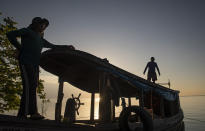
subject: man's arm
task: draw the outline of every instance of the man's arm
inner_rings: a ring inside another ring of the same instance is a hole
[[[143,73],[144,75],[146,71],[148,67],[148,65],[149,63],[148,62]]]
[[[15,46],[15,49],[16,47],[19,51],[21,48],[21,44],[17,41],[17,37],[22,37],[20,36],[26,35],[27,32],[25,28],[24,28],[17,30],[8,32],[6,35],[11,44]]]
[[[159,75],[160,75],[160,71],[156,62],[156,67]]]
[[[43,46],[46,48],[56,48],[57,46],[51,43],[44,39],[43,40]]]
[[[75,48],[71,45],[56,45],[49,42],[45,39],[43,39],[44,43],[43,41],[44,45],[44,47],[47,48],[63,48],[61,49],[66,48],[67,48],[75,50]]]

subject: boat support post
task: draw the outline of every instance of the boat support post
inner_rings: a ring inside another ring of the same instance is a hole
[[[61,122],[61,116],[62,102],[64,96],[63,91],[63,86],[64,82],[62,78],[60,76],[58,81],[59,83],[58,95],[57,100],[57,101],[55,109],[55,121],[60,122]]]
[[[95,101],[95,93],[91,93],[91,104],[90,117],[90,121],[93,122],[94,120],[94,115]]]
[[[99,94],[100,98],[99,107],[99,119],[101,123],[107,123],[111,122],[111,97],[109,81],[109,75],[105,72],[101,72],[99,75]]]
[[[140,107],[144,108],[144,93],[143,88],[140,92],[140,96],[139,103]]]
[[[131,99],[132,98],[128,97],[128,106],[131,107]]]

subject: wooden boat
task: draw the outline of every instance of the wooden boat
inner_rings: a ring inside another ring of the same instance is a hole
[[[99,58],[91,54],[81,51],[77,50],[61,49],[51,49],[53,50],[48,50],[42,53],[41,62],[41,67],[45,70],[59,77],[59,88],[58,97],[56,105],[55,120],[61,123],[61,108],[63,96],[63,82],[67,82],[75,87],[92,94],[91,101],[91,109],[90,122],[94,122],[94,94],[98,92],[100,97],[99,108],[99,118],[98,123],[117,123],[118,126],[116,128],[127,131],[132,130],[157,131],[184,131],[183,112],[180,105],[179,95],[179,91],[173,90],[158,84],[152,83],[131,73],[130,73],[111,64],[109,62],[106,58],[104,59]],[[131,103],[128,107],[124,107],[118,119],[115,116],[115,107],[120,105],[120,99],[125,99],[123,98],[128,98],[129,104],[131,100],[130,98],[135,98],[139,100],[139,106],[132,106]]]

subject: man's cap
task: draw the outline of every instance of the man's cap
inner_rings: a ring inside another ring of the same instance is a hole
[[[42,20],[42,18],[40,17],[34,17],[32,20],[32,24],[36,24],[41,22]]]
[[[40,23],[46,24],[46,28],[49,24],[49,21],[45,18],[43,18]]]
[[[45,18],[38,17],[34,17],[32,20],[32,24],[46,24],[47,27],[49,25],[49,21]]]

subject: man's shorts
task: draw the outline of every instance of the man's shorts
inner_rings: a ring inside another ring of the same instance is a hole
[[[149,72],[147,77],[149,78],[146,78],[150,81],[153,80],[151,81],[156,81],[157,79],[157,77],[156,72]]]

